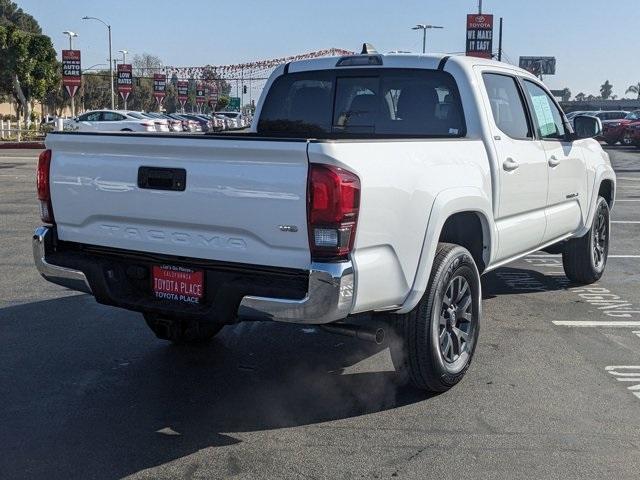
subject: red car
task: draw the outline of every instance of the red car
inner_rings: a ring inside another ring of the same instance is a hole
[[[638,148],[640,148],[640,121],[629,124],[626,128],[625,133],[623,139],[623,143],[626,138],[628,138],[630,143],[634,145]]]
[[[603,129],[602,137],[608,145],[613,145],[620,142],[624,145],[632,145],[631,137],[627,131],[627,127],[633,124],[640,122],[640,110],[631,111],[624,119],[602,121]]]

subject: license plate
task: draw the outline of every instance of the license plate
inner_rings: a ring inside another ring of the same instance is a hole
[[[199,304],[203,296],[203,271],[194,270],[178,266],[166,265],[154,265],[152,271],[153,291],[156,298],[194,304]]]

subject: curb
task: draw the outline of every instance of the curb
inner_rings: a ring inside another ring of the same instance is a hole
[[[44,142],[0,142],[0,149],[45,149]]]

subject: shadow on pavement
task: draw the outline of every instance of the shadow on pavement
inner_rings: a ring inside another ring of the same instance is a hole
[[[226,328],[208,347],[177,348],[155,339],[138,314],[97,305],[91,297],[82,295],[0,309],[0,395],[3,399],[0,414],[0,470],[2,478],[116,478],[180,458],[204,448],[230,445],[240,441],[223,432],[245,432],[299,426],[362,415],[406,405],[428,397],[410,388],[398,388],[393,382],[393,372],[377,372],[340,375],[341,370],[386,348],[295,326],[263,323],[246,323]]]

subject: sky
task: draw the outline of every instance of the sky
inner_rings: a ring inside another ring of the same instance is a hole
[[[21,8],[35,17],[58,51],[68,47],[68,37],[62,34],[65,29],[78,33],[74,46],[82,51],[82,68],[106,62],[108,48],[106,28],[98,22],[80,20],[84,16],[98,17],[112,25],[114,57],[123,48],[133,54],[148,53],[161,57],[165,65],[182,66],[225,65],[286,56],[334,47],[358,51],[363,42],[371,43],[382,53],[397,50],[420,52],[422,47],[421,32],[410,30],[417,22],[443,26],[443,30],[430,30],[427,35],[427,52],[459,52],[465,50],[465,14],[477,12],[477,0],[242,0],[238,1],[192,0],[14,0]],[[497,50],[497,17],[504,17],[503,60],[516,64],[520,55],[553,56],[557,57],[557,75],[544,77],[545,83],[552,89],[569,88],[574,95],[580,92],[597,95],[601,84],[607,79],[614,85],[613,93],[622,98],[627,87],[640,81],[640,0],[483,0],[483,12],[495,14],[496,20],[494,50]]]

